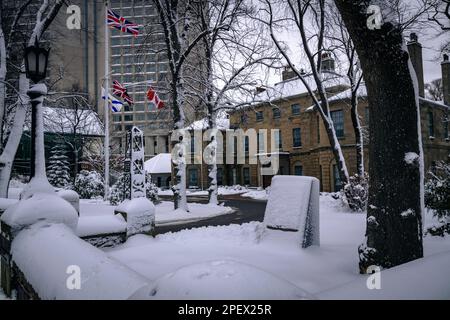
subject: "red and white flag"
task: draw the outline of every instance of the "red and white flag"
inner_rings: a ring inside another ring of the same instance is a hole
[[[114,80],[113,83],[113,95],[117,96],[122,98],[131,105],[132,103],[133,105],[133,100],[129,95],[126,88],[120,83],[116,80]]]
[[[147,93],[147,97],[149,102],[151,102],[155,105],[158,110],[164,108],[164,103],[165,102],[161,101],[156,92],[152,87],[150,87]]]

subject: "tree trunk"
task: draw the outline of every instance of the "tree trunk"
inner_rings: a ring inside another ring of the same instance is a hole
[[[370,146],[369,159],[370,163],[369,174],[370,178],[366,236],[366,242],[359,247],[360,270],[363,274],[372,265],[388,268],[423,257],[422,234],[422,203],[423,155],[421,149],[420,122],[418,111],[418,92],[412,77],[409,56],[403,45],[403,40],[400,26],[385,22],[380,29],[370,30],[366,27],[367,19],[366,11],[371,1],[357,1],[335,0],[344,22],[355,45],[361,64],[367,88],[370,114]],[[405,161],[405,154],[418,155],[413,161]]]

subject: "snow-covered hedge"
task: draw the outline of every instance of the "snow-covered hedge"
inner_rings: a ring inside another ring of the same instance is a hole
[[[429,178],[425,186],[425,203],[428,208],[432,210],[439,220],[441,225],[428,230],[431,234],[442,235],[442,233],[450,231],[450,163],[438,162],[433,170],[428,173]]]
[[[111,188],[109,198],[111,205],[118,205],[130,196],[125,194],[126,184],[130,183],[129,179],[129,175],[122,173],[119,178],[116,182]],[[152,203],[157,204],[160,202],[158,194],[158,187],[153,183],[151,181],[150,175],[147,175],[146,180],[146,196]]]
[[[367,206],[368,198],[368,185],[369,187],[368,181],[369,179],[367,173],[365,173],[364,178],[358,175],[354,175],[349,178],[349,182],[344,187],[342,197],[344,203],[348,205],[352,211],[359,212],[365,211]]]
[[[82,170],[77,176],[75,180],[75,184],[74,186],[75,190],[79,195],[81,199],[90,199],[98,197],[103,197],[104,193],[104,184],[103,177],[97,171],[92,171]]]

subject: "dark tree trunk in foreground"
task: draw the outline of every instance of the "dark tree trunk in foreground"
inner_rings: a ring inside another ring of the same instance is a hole
[[[370,178],[366,236],[366,242],[359,247],[360,271],[365,274],[367,267],[372,265],[388,268],[423,257],[422,235],[421,174],[421,154],[418,129],[418,109],[414,85],[408,65],[409,61],[408,53],[403,48],[401,26],[385,22],[380,29],[370,30],[366,26],[368,17],[365,13],[371,1],[334,0],[337,6],[354,43],[360,60],[368,92],[370,116],[370,131],[369,174]],[[408,158],[414,161],[405,161],[405,154]],[[420,155],[414,159],[414,154]]]

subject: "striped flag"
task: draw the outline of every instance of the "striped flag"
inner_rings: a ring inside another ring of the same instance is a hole
[[[110,9],[108,9],[107,22],[108,26],[115,28],[123,32],[132,34],[136,37],[139,33],[139,25],[131,22],[113,11]]]
[[[158,110],[164,108],[164,102],[160,100],[153,87],[150,87],[147,93],[147,97],[149,102],[151,102],[155,105]]]
[[[108,94],[108,101],[112,111],[115,112],[120,112],[123,106],[123,103],[119,100],[115,98],[110,94]],[[106,95],[105,90],[102,86],[102,99],[104,100],[106,99]]]
[[[117,96],[122,98],[131,105],[132,103],[133,105],[133,100],[129,95],[125,86],[120,83],[116,80],[114,80],[113,83],[113,95]]]

